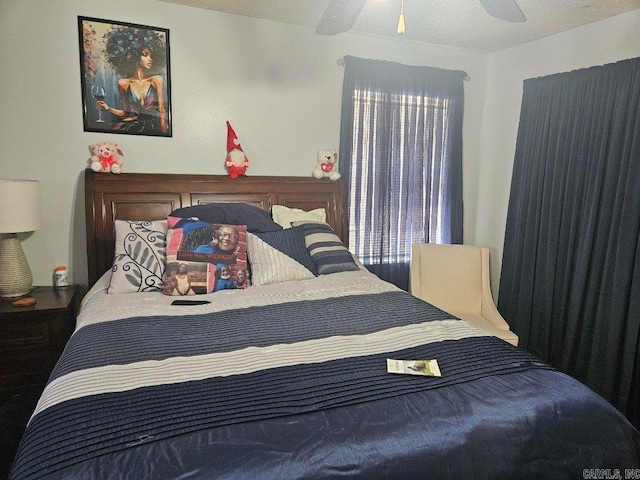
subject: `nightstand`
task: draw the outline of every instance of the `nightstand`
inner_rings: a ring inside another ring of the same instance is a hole
[[[0,299],[0,429],[2,433],[0,441],[0,479],[7,474],[27,422],[33,411],[46,382],[67,341],[75,329],[75,319],[82,293],[77,285],[68,287],[36,287],[29,295],[36,299],[36,304],[28,307],[13,307],[12,302],[16,299]]]
[[[36,299],[36,305],[25,307],[14,307],[12,303],[14,299],[1,299],[0,304],[0,402],[16,394],[43,388],[67,341],[75,328],[75,317],[80,300],[80,290],[78,286],[68,287],[35,287],[29,295]]]

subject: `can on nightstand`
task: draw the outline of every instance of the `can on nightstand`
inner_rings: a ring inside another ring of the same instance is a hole
[[[54,283],[56,287],[61,287],[69,285],[68,280],[68,274],[66,266],[57,266],[54,271]]]

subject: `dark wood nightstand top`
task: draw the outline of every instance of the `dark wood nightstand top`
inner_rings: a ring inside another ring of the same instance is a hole
[[[8,318],[3,314],[11,314],[12,319],[17,315],[23,314],[28,317],[35,312],[54,309],[67,309],[71,301],[77,301],[77,295],[80,288],[76,285],[72,285],[67,287],[54,287],[40,286],[36,287],[27,295],[36,299],[36,304],[31,306],[23,307],[15,307],[11,304],[19,298],[4,298],[0,299],[0,322],[3,318]]]

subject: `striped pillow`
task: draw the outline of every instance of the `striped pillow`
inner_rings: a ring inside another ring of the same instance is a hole
[[[331,227],[331,226],[325,223],[311,222],[300,221],[302,222],[293,222],[293,226],[299,226],[303,229],[305,236],[305,243],[314,264],[319,274],[328,274],[349,271],[355,271],[359,269],[351,254]]]

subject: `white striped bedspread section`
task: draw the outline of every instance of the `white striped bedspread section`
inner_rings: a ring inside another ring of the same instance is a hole
[[[172,307],[156,308],[128,318],[115,308],[113,318],[103,312],[103,321],[93,323],[87,319],[73,335],[55,369],[30,422],[14,466],[13,478],[41,478],[44,472],[51,472],[100,455],[209,428],[343,406],[456,384],[496,374],[504,374],[534,368],[550,368],[532,356],[404,292],[380,284],[380,291],[373,288],[293,294],[288,299],[244,301],[226,310],[215,304],[196,308],[191,315],[177,315]],[[411,359],[437,359],[443,375],[440,379],[386,374],[386,358]]]

